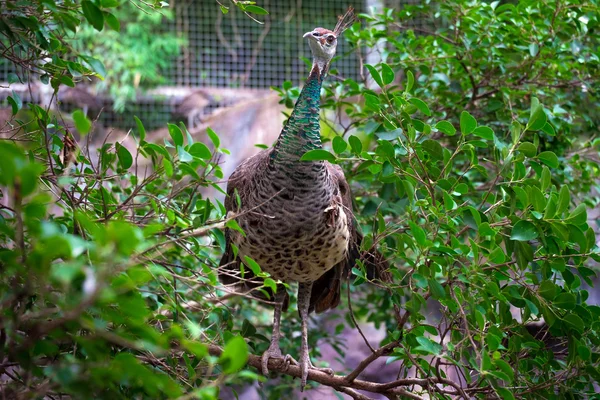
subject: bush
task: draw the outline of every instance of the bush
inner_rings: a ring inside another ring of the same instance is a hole
[[[357,319],[385,327],[387,337],[359,367],[343,376],[310,375],[315,380],[360,399],[357,388],[389,397],[592,398],[599,380],[600,307],[588,302],[595,272],[591,259],[600,260],[585,208],[596,206],[598,140],[589,133],[597,130],[598,44],[598,3],[528,1],[501,5],[454,0],[437,5],[412,6],[363,17],[379,29],[355,25],[346,37],[358,49],[380,49],[384,61],[365,67],[375,85],[349,80],[327,84],[323,106],[346,113],[349,122],[332,139],[332,152],[325,156],[343,165],[352,184],[367,247],[375,243],[391,262],[390,281],[369,285],[364,269],[359,265],[350,284],[352,311],[342,306],[347,326]],[[203,197],[200,190],[223,178],[217,159],[228,152],[220,146],[218,135],[209,130],[212,149],[194,140],[184,126],[169,125],[170,138],[165,145],[147,143],[142,121],[135,120],[136,149],[108,142],[94,152],[84,141],[76,145],[60,117],[32,104],[35,125],[0,143],[0,241],[0,370],[5,398],[37,398],[64,395],[80,398],[217,398],[221,387],[266,380],[255,371],[259,355],[268,345],[270,323],[263,307],[223,293],[214,272],[224,245],[223,227],[239,229],[234,220],[225,218],[221,202]],[[16,46],[20,63],[40,70],[54,87],[102,69],[88,54],[74,58],[60,36],[61,29],[77,26],[81,14],[96,28],[97,9],[106,13],[106,5],[84,1],[65,10],[44,1],[28,24],[13,6],[13,22],[1,29]],[[382,356],[399,369],[398,381],[380,383],[356,379],[363,369]],[[298,373],[293,366],[277,384],[265,385],[266,398],[279,398],[296,386],[290,376]],[[80,135],[90,134],[94,126],[80,111],[72,115]],[[299,348],[290,323],[283,322],[283,349]],[[409,28],[410,19],[422,15],[430,17],[430,31]],[[317,329],[310,337],[334,342],[341,356],[346,351],[343,343]],[[9,100],[15,113],[23,106],[16,95]],[[53,62],[36,64],[48,50]],[[439,317],[426,319],[433,304]],[[296,90],[288,87],[281,92],[288,99]]]

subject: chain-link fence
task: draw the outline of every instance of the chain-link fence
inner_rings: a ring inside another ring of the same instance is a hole
[[[338,17],[351,5],[359,12],[365,12],[370,5],[399,7],[412,1],[392,0],[388,1],[338,0],[299,0],[291,1],[263,0],[259,5],[269,11],[269,15],[254,15],[260,23],[254,21],[230,3],[229,13],[223,14],[216,0],[174,0],[169,3],[175,17],[164,20],[163,28],[187,40],[179,56],[171,60],[170,67],[163,71],[165,86],[171,89],[151,92],[138,96],[136,101],[127,105],[124,112],[114,112],[110,96],[100,93],[94,93],[95,99],[88,104],[85,95],[70,97],[60,93],[61,109],[66,112],[85,107],[91,110],[90,117],[97,118],[99,109],[103,110],[98,119],[100,125],[126,129],[132,125],[132,114],[139,116],[150,130],[164,126],[166,122],[178,120],[193,124],[199,121],[215,108],[235,102],[235,94],[225,98],[219,95],[219,88],[267,89],[271,86],[280,86],[286,79],[296,85],[303,81],[307,73],[310,54],[306,41],[301,34],[318,26],[333,28]],[[342,77],[359,78],[359,61],[357,55],[343,56],[350,51],[345,41],[341,41],[337,53],[342,56],[333,64],[337,74]],[[0,59],[0,82],[6,82],[9,74],[14,72],[10,63]]]

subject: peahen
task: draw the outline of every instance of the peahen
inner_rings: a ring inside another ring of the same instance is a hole
[[[301,320],[302,338],[299,361],[301,372],[301,389],[305,387],[309,369],[313,368],[308,351],[308,316],[311,311],[321,312],[336,307],[340,300],[341,278],[347,276],[358,257],[362,238],[356,229],[352,211],[352,202],[349,186],[340,167],[324,161],[300,161],[301,156],[308,151],[322,148],[319,121],[321,84],[336,50],[338,36],[354,21],[354,12],[350,9],[339,21],[333,31],[318,27],[302,36],[307,38],[313,55],[312,68],[291,115],[274,146],[247,159],[234,171],[228,181],[225,206],[229,214],[233,212],[245,235],[231,229],[226,229],[226,250],[220,263],[219,276],[222,284],[235,286],[239,289],[250,291],[262,285],[254,280],[250,268],[243,268],[244,274],[240,270],[240,260],[247,256],[258,262],[262,269],[283,282],[298,282],[298,307]],[[270,345],[262,357],[262,372],[267,375],[269,358],[282,358],[279,346],[281,313],[290,300],[284,287],[280,284],[274,296],[275,305],[273,331]],[[333,374],[332,369],[318,369]],[[286,356],[285,361],[289,363],[293,358]],[[253,295],[260,295],[260,291],[254,290]],[[236,258],[233,246],[238,249]]]

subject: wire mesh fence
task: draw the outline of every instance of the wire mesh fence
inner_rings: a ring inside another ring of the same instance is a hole
[[[175,18],[171,23],[173,29],[189,38],[189,44],[175,62],[167,77],[176,85],[189,86],[212,86],[264,88],[274,85],[279,85],[285,80],[290,80],[295,83],[304,78],[307,69],[301,58],[309,55],[308,47],[301,34],[318,26],[333,28],[338,14],[342,14],[349,5],[354,6],[359,11],[363,9],[363,2],[355,0],[333,0],[263,1],[260,5],[268,10],[270,14],[256,17],[262,24],[257,23],[242,13],[235,7],[230,7],[230,12],[223,14],[219,11],[219,5],[213,0],[196,1],[192,0],[181,0],[175,4]],[[344,57],[336,62],[336,67],[342,76],[356,76],[358,63],[356,57]],[[341,53],[345,50],[342,44]]]
[[[286,79],[295,84],[300,84],[307,74],[310,51],[302,34],[318,26],[332,28],[338,16],[351,5],[359,12],[366,12],[368,6],[374,3],[380,6],[398,7],[416,0],[365,1],[361,0],[301,0],[287,1],[269,0],[261,1],[259,5],[269,11],[269,15],[256,16],[258,23],[245,15],[232,5],[227,13],[223,15],[216,0],[174,0],[169,3],[175,17],[169,19],[165,18],[161,30],[172,32],[185,39],[186,43],[179,55],[170,59],[169,67],[163,70],[164,83],[170,90],[146,93],[137,97],[137,101],[128,103],[124,111],[114,111],[110,96],[102,93],[94,94],[97,98],[89,114],[90,118],[97,118],[101,126],[124,129],[132,125],[132,115],[138,115],[147,125],[148,130],[163,127],[165,123],[179,120],[193,124],[208,114],[215,108],[235,102],[235,94],[224,99],[214,96],[218,88],[267,89],[271,86],[280,86]],[[344,41],[340,41],[337,58],[334,67],[338,76],[357,79],[359,75],[359,60],[356,54],[347,54],[351,50]],[[76,97],[69,99],[59,94],[62,111],[67,112],[82,107],[83,99]],[[6,82],[10,74],[17,72],[9,61],[2,59],[0,63],[0,82]],[[212,90],[207,96],[198,91],[203,88]]]

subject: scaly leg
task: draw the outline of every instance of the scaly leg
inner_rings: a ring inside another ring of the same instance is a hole
[[[283,304],[286,294],[285,288],[279,287],[274,299],[276,304],[274,310],[273,331],[269,348],[264,352],[261,358],[262,372],[264,375],[268,375],[268,362],[270,358],[282,358],[282,354],[279,346],[280,332],[280,321]],[[284,360],[287,366],[290,362],[287,356]]]
[[[302,337],[299,362],[301,370],[301,391],[303,391],[307,383],[308,371],[310,369],[315,369],[330,375],[334,374],[330,368],[318,368],[313,366],[310,360],[308,345],[308,311],[310,303],[311,292],[313,283],[309,282],[310,283],[299,283],[298,292],[298,308],[301,320]]]

